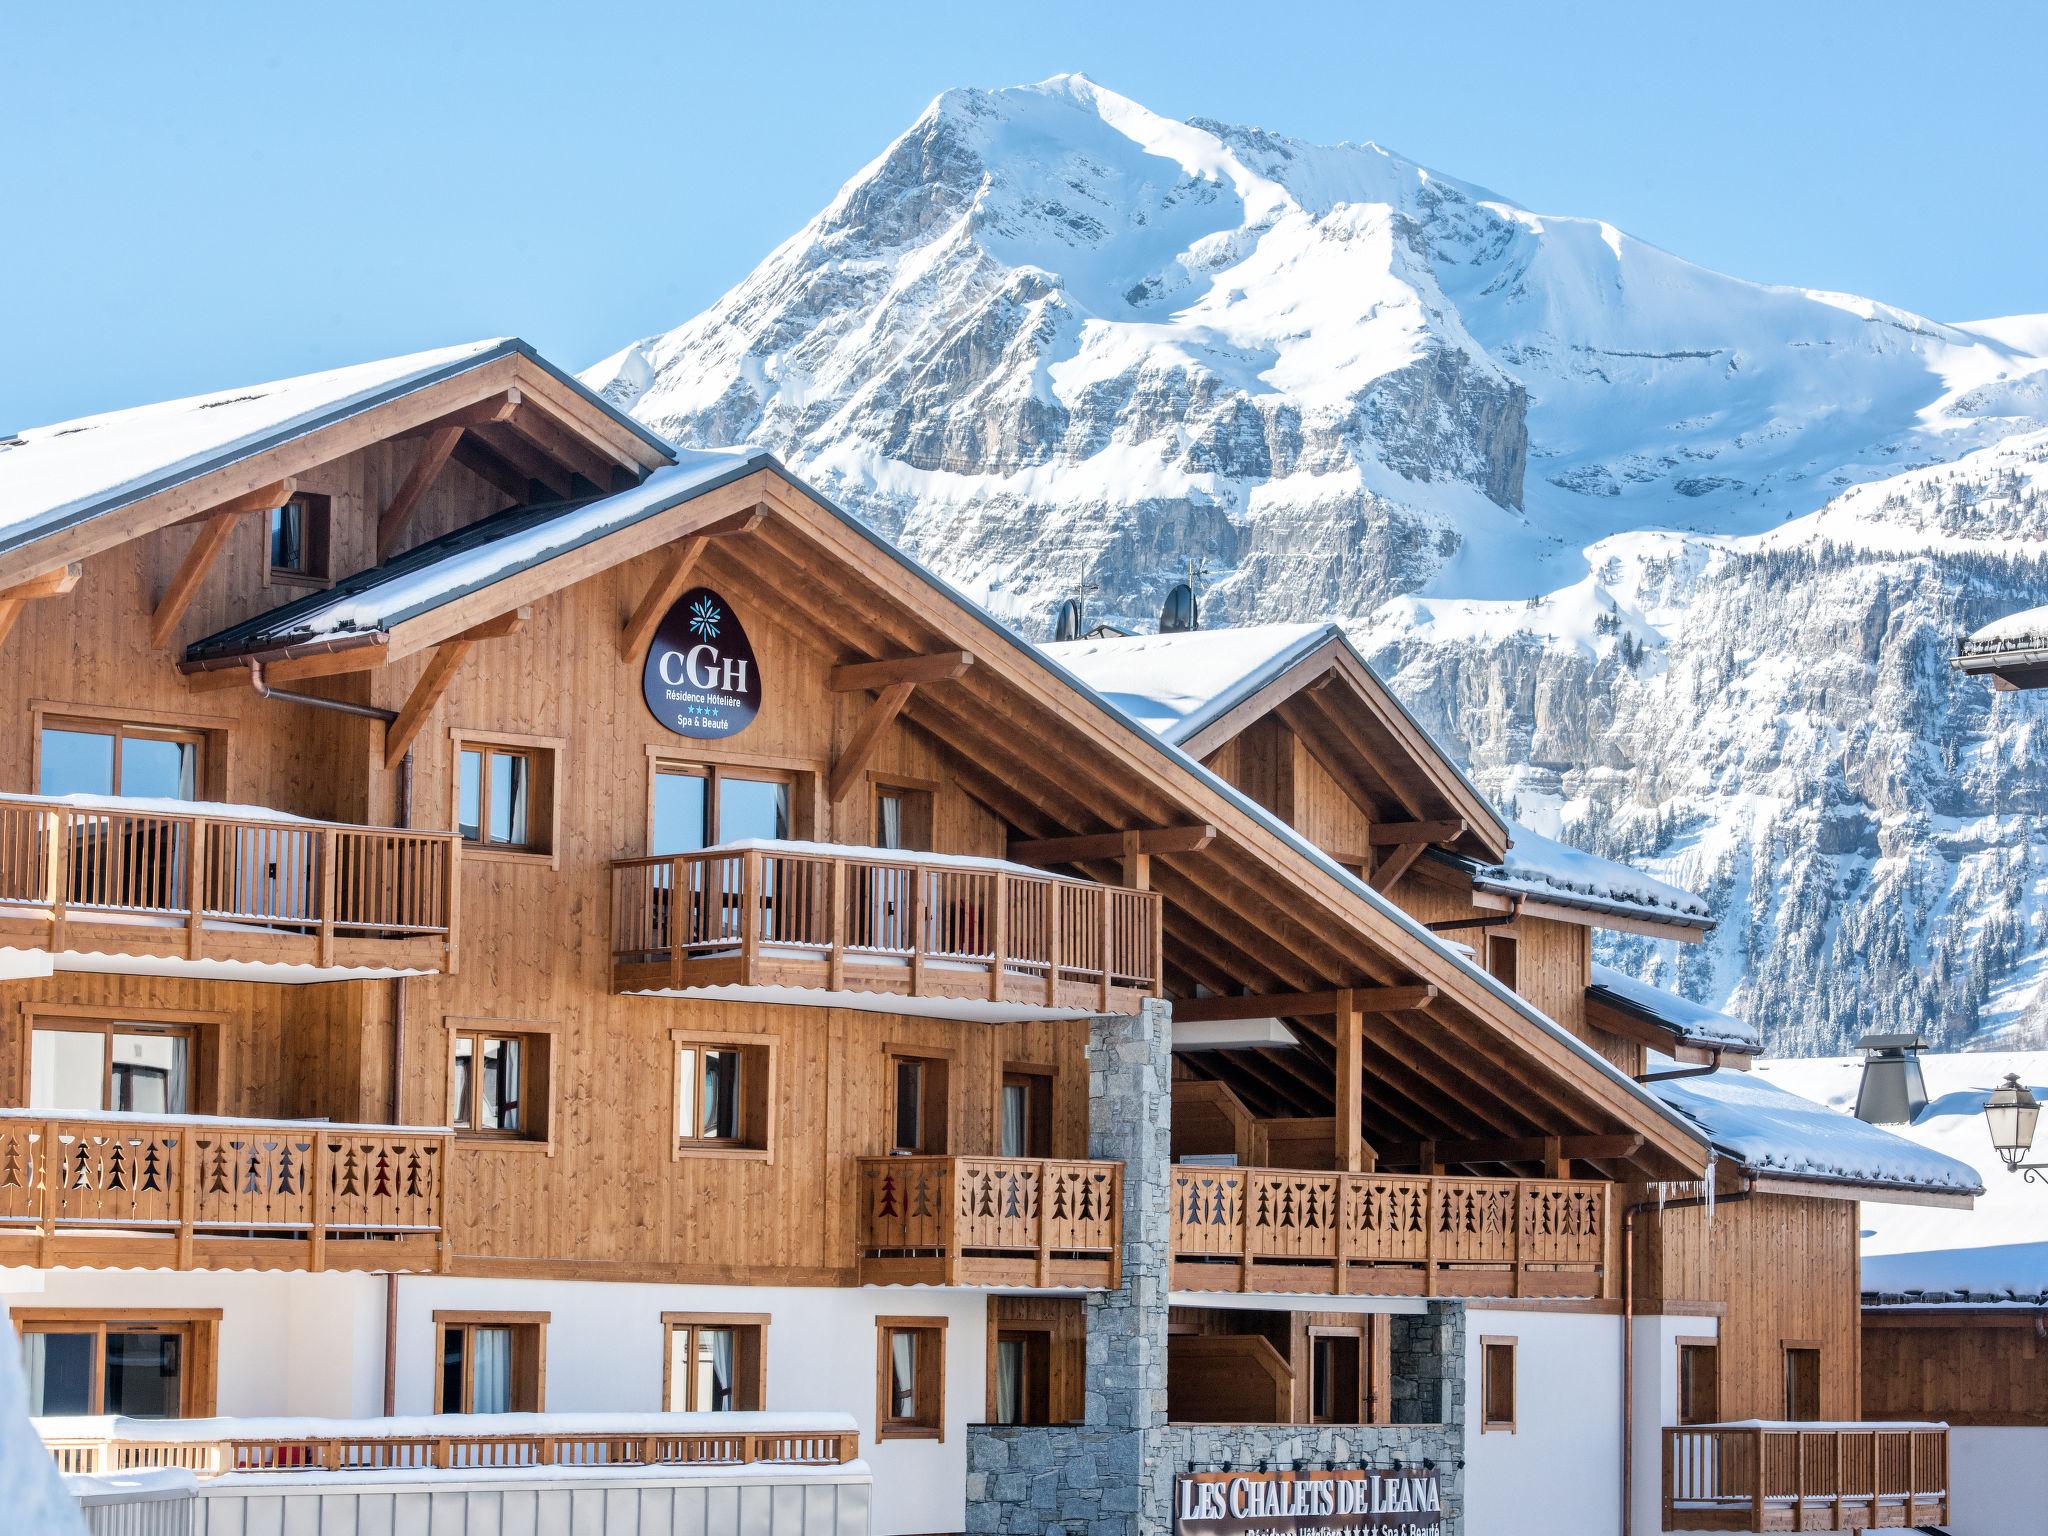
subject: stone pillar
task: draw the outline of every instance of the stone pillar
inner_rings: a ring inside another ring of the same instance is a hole
[[[1459,1301],[1431,1301],[1422,1314],[1397,1314],[1390,1319],[1390,1368],[1393,1421],[1405,1425],[1464,1424],[1466,1324],[1465,1305]]]

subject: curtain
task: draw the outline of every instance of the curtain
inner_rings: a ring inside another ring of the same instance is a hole
[[[471,1330],[471,1385],[472,1411],[480,1413],[502,1413],[510,1410],[509,1378],[510,1374],[511,1332],[507,1328],[481,1327]]]
[[[714,1411],[730,1411],[733,1407],[734,1333],[729,1329],[705,1329],[700,1332],[700,1353],[706,1362],[708,1373],[707,1390],[700,1393],[697,1407]]]
[[[1007,1158],[1020,1158],[1028,1155],[1028,1091],[1021,1084],[1005,1084],[1002,1090],[1000,1135],[1000,1155]]]
[[[1021,1387],[1023,1347],[1022,1341],[1012,1338],[999,1340],[997,1348],[996,1419],[997,1424],[1019,1424],[1022,1420]]]
[[[915,1380],[916,1372],[916,1334],[900,1328],[890,1335],[891,1373],[891,1417],[898,1420],[915,1420],[918,1408]]]

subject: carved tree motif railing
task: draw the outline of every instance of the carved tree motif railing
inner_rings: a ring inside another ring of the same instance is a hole
[[[192,959],[260,946],[250,931],[298,940],[304,952],[288,958],[329,965],[336,940],[451,938],[460,840],[452,833],[260,818],[210,812],[202,805],[179,812],[0,797],[0,899],[7,922],[48,925],[50,946],[61,947],[75,926],[141,918],[186,931],[185,950]]]
[[[974,1261],[1030,1261],[1041,1283],[1054,1260],[1092,1259],[1115,1274],[1121,1229],[1122,1165],[1114,1162],[992,1158],[888,1157],[860,1159],[860,1255],[864,1267],[876,1260],[928,1260],[948,1279],[974,1280]]]
[[[68,1227],[172,1235],[178,1239],[180,1263],[189,1262],[192,1240],[212,1234],[287,1235],[309,1242],[316,1268],[328,1236],[435,1234],[441,1230],[449,1133],[444,1131],[326,1125],[318,1122],[158,1121],[114,1117],[63,1119],[17,1111],[0,1113],[0,1232],[25,1230],[60,1238]]]
[[[735,963],[740,980],[893,991],[1068,1006],[1127,1004],[1130,994],[1158,995],[1160,984],[1158,894],[1020,871],[850,853],[782,852],[771,848],[715,851],[619,860],[613,864],[614,951],[620,963],[658,967],[667,986],[689,986],[709,962]]]
[[[1948,1429],[1938,1424],[1805,1425],[1784,1423],[1667,1427],[1664,1432],[1664,1524],[1667,1529],[1772,1530],[1854,1530],[1946,1524],[1948,1520]]]
[[[1297,1283],[1320,1272],[1337,1289],[1375,1290],[1400,1281],[1372,1278],[1373,1269],[1413,1277],[1418,1294],[1456,1294],[1459,1283],[1489,1271],[1507,1275],[1507,1294],[1521,1294],[1525,1273],[1543,1271],[1542,1294],[1600,1294],[1606,1257],[1609,1186],[1601,1181],[1478,1179],[1175,1165],[1172,1178],[1173,1252],[1177,1261],[1234,1261],[1236,1283],[1246,1289],[1314,1289]]]

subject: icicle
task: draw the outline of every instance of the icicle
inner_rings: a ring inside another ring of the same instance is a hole
[[[1710,1242],[1713,1234],[1716,1192],[1716,1164],[1715,1155],[1710,1149],[1702,1191],[1706,1237]]]
[[[1658,1212],[1661,1216],[1665,1208],[1667,1186],[1665,1182],[1660,1181],[1655,1186]]]

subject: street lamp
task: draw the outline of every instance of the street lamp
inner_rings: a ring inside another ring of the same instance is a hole
[[[1993,1144],[2010,1172],[2020,1172],[2026,1179],[2047,1182],[2048,1164],[2030,1164],[2023,1161],[2030,1149],[2041,1112],[2040,1106],[2028,1088],[2021,1084],[2016,1074],[2008,1073],[2004,1080],[1986,1099],[1984,1111]]]

